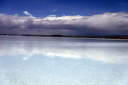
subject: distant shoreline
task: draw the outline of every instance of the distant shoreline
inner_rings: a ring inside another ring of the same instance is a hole
[[[75,38],[95,38],[98,39],[96,38],[109,39],[128,39],[128,36],[77,36],[63,35],[37,35],[23,34],[0,34],[0,36],[30,36],[43,37],[62,37]]]

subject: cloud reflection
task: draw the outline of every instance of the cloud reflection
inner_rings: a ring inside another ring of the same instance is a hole
[[[1,46],[0,52],[0,56],[21,56],[22,54],[23,58],[21,59],[26,60],[30,58],[35,55],[39,55],[51,57],[71,58],[74,59],[89,59],[97,61],[99,61],[107,63],[118,63],[125,62],[128,57],[128,51],[127,53],[128,48],[128,44],[126,43],[119,43],[101,42],[100,43],[94,42],[82,42],[64,41],[54,40],[52,41],[15,41],[11,42],[8,41],[0,42],[0,48]]]

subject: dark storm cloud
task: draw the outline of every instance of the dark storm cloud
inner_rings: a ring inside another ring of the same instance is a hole
[[[81,15],[73,16],[68,16],[56,17],[56,15],[51,15],[47,17],[43,18],[39,18],[32,16],[33,15],[26,11],[24,11],[24,14],[28,16],[20,16],[15,14],[15,15],[0,14],[0,33],[8,32],[9,33],[23,33],[46,34],[59,34],[76,35],[98,35],[117,34],[115,35],[119,34],[119,35],[123,34],[127,34],[128,26],[128,13],[121,12],[117,13],[107,13],[99,14],[91,16],[79,16]]]

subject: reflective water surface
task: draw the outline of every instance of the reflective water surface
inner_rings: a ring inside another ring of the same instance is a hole
[[[128,40],[114,40],[92,39],[62,38],[30,37],[18,37],[0,36],[0,85],[127,85],[128,81],[128,49]]]

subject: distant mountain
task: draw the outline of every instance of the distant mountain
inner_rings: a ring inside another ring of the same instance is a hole
[[[31,36],[44,37],[63,37],[76,38],[99,38],[112,39],[128,39],[128,35],[112,35],[98,36],[78,36],[64,35],[58,35],[60,34],[52,35],[39,35],[25,34],[0,34],[2,36]]]

